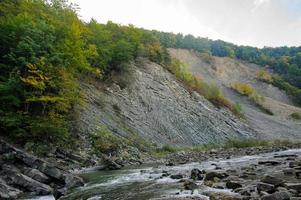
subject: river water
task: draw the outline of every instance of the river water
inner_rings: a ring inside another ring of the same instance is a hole
[[[172,179],[168,177],[162,177],[162,172],[166,171],[170,174],[183,174],[189,176],[191,170],[195,168],[207,170],[214,169],[218,166],[224,170],[235,169],[242,167],[247,167],[262,161],[273,159],[275,155],[286,155],[293,154],[301,156],[301,149],[294,149],[285,151],[269,153],[252,156],[246,156],[229,159],[221,159],[209,161],[205,161],[201,163],[192,163],[174,166],[157,165],[126,168],[120,170],[108,171],[92,171],[81,174],[88,182],[84,186],[76,189],[69,195],[63,198],[65,200],[85,199],[92,200],[137,200],[156,199],[164,197],[194,197],[192,196],[201,197],[204,199],[210,199],[203,194],[209,191],[212,192],[220,192],[231,193],[231,191],[226,189],[217,189],[208,187],[202,184],[202,181],[195,182],[201,187],[193,192],[183,189],[183,184],[176,179]],[[41,200],[49,200],[54,197],[49,196],[35,198]],[[277,173],[277,169],[273,168],[274,171],[268,173]],[[263,174],[268,171],[264,171]]]

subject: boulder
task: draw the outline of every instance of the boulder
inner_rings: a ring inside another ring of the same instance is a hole
[[[18,189],[14,188],[6,184],[4,180],[0,178],[0,199],[17,199],[22,193],[23,192]]]
[[[53,191],[53,189],[47,185],[39,182],[33,179],[14,170],[12,170],[7,168],[3,170],[2,170],[1,174],[2,176],[6,181],[9,185],[13,185],[18,187],[23,188],[28,191],[32,192],[38,195],[44,195],[51,194]]]
[[[190,178],[194,180],[203,180],[204,176],[204,172],[196,168],[194,169],[192,169],[191,173]]]
[[[226,187],[229,189],[235,189],[243,187],[242,186],[242,184],[241,183],[237,181],[232,181],[230,180],[226,182]]]
[[[206,172],[205,180],[214,180],[214,178],[218,178],[221,179],[225,178],[229,176],[226,172],[222,171],[208,171],[210,172]]]
[[[271,165],[272,166],[279,165],[282,163],[279,161],[273,160],[270,160],[266,161],[259,161],[258,164],[261,165]]]
[[[284,181],[281,179],[273,176],[267,175],[265,175],[261,180],[261,182],[271,184],[277,187],[278,186],[280,186],[284,184]]]
[[[300,194],[301,192],[301,183],[286,183],[285,186],[287,189],[292,189],[298,191]]]
[[[185,190],[192,190],[192,191],[196,189],[197,189],[198,185],[197,187],[197,184],[192,181],[188,180],[185,180],[184,185]]]
[[[271,184],[260,182],[258,183],[257,184],[257,189],[258,193],[261,193],[263,190],[263,192],[272,193],[276,191],[275,186]]]
[[[171,175],[170,178],[173,179],[182,179],[183,177],[183,175],[181,174],[174,174],[176,175]]]
[[[67,189],[71,189],[77,187],[83,186],[84,184],[84,182],[82,178],[69,174],[66,174],[65,177],[65,186]]]
[[[44,183],[48,183],[50,182],[50,178],[46,176],[46,175],[39,171],[40,170],[25,167],[22,169],[22,173],[27,176],[39,182]]]
[[[290,200],[290,196],[288,192],[280,191],[282,192],[276,192],[272,194],[265,195],[261,197],[261,200]]]

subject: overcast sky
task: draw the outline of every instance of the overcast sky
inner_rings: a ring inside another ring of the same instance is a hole
[[[301,46],[301,0],[69,0],[72,2],[78,4],[81,9],[79,13],[82,18],[87,22],[92,17],[100,22],[105,23],[109,20],[122,24],[131,24],[148,29],[153,29],[177,33],[192,34],[195,36],[207,37],[213,39],[220,39],[242,45],[248,45],[261,47],[266,46]]]

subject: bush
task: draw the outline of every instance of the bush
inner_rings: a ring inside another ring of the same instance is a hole
[[[263,70],[259,70],[257,73],[257,79],[268,83],[272,83],[273,82],[273,78],[272,77],[267,71]]]
[[[299,113],[294,112],[294,114],[293,112],[290,116],[294,119],[299,120],[301,120],[301,114]]]
[[[241,117],[243,115],[242,112],[242,108],[239,102],[235,102],[237,103],[233,104],[231,109],[232,111],[236,116]]]
[[[160,152],[173,153],[177,151],[177,149],[168,144],[163,145],[160,149],[157,149],[157,152]]]
[[[112,132],[105,126],[101,126],[92,136],[92,144],[96,152],[98,152],[106,154],[113,154],[117,152],[122,146],[121,145],[123,144],[122,139],[112,134]]]
[[[269,145],[268,141],[252,139],[230,139],[222,146],[225,148],[241,148],[252,147],[261,146],[265,146]]]
[[[230,86],[239,93],[243,95],[249,96],[255,93],[255,92],[252,86],[248,84],[237,82],[234,83]]]

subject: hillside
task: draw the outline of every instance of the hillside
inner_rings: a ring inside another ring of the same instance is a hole
[[[175,58],[179,59],[187,64],[189,70],[206,81],[217,83],[222,89],[225,96],[234,102],[238,102],[241,104],[243,112],[250,126],[259,132],[259,137],[263,139],[289,138],[301,138],[301,125],[300,121],[293,120],[290,115],[295,112],[301,112],[300,108],[295,106],[288,95],[283,91],[272,85],[262,81],[258,80],[257,75],[258,71],[262,69],[260,66],[237,60],[226,57],[219,57],[211,56],[209,59],[191,50],[177,49],[169,49],[170,54]],[[269,115],[264,113],[260,110],[245,97],[232,90],[230,85],[235,82],[248,83],[256,90],[258,94],[264,97],[263,105],[268,108],[273,112],[273,115]]]
[[[134,133],[150,142],[158,144],[172,144],[177,146],[188,145],[197,145],[206,143],[221,142],[231,138],[238,137],[244,138],[251,137],[256,137],[256,133],[243,122],[238,119],[227,109],[219,109],[214,106],[207,100],[194,91],[191,95],[183,86],[183,84],[176,80],[174,76],[161,66],[145,59],[140,59],[132,64],[128,73],[115,77],[114,83],[106,86],[87,84],[82,84],[82,88],[85,96],[85,103],[80,108],[80,113],[78,125],[81,133],[92,133],[96,131],[98,127],[105,125],[115,134],[122,136],[127,136],[131,133]]]

